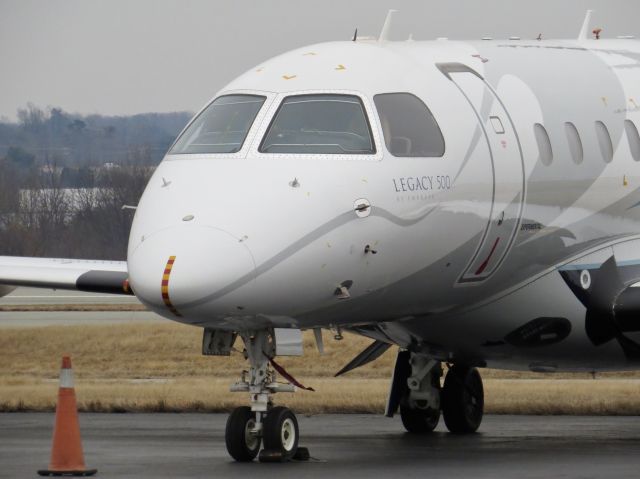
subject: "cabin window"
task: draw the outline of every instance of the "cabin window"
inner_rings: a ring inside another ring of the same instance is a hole
[[[182,134],[171,149],[170,154],[235,153],[241,150],[249,130],[266,99],[264,96],[246,95],[225,95],[217,98],[212,102],[196,117]]]
[[[630,120],[625,120],[625,128],[631,152],[632,156],[635,161],[640,161],[640,136],[637,128],[634,123]]]
[[[613,147],[611,138],[608,130],[605,124],[600,121],[596,121],[595,126],[597,136],[600,149],[603,159],[606,163],[610,163],[613,158]]]
[[[567,138],[571,155],[574,163],[578,164],[582,163],[584,156],[584,152],[583,147],[579,133],[577,129],[574,124],[570,122],[565,122],[565,131]]]
[[[363,103],[359,97],[351,95],[323,94],[289,96],[285,98],[277,111],[261,144],[259,151],[263,153],[296,154],[375,154],[375,147]]]
[[[534,132],[536,140],[538,145],[539,153],[539,159],[544,165],[549,166],[553,161],[553,152],[550,140],[547,132],[543,125],[536,123],[534,125]]]
[[[374,96],[374,100],[379,116],[387,149],[395,157],[443,157],[445,150],[445,142],[440,128],[428,107],[415,95],[407,93],[389,93]]]

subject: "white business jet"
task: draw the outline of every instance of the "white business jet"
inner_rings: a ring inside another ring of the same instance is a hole
[[[273,394],[300,386],[273,358],[302,353],[301,330],[313,330],[322,349],[321,328],[331,328],[339,338],[344,330],[371,338],[375,341],[340,372],[345,372],[377,358],[392,345],[400,346],[385,413],[391,416],[399,410],[404,426],[411,433],[430,433],[442,416],[451,433],[470,433],[478,430],[483,414],[483,386],[477,367],[540,371],[589,371],[638,369],[640,358],[640,254],[640,42],[633,39],[600,39],[600,32],[589,27],[589,13],[577,40],[509,40],[388,42],[391,14],[378,38],[319,44],[295,50],[260,64],[226,86],[187,125],[156,170],[137,206],[130,235],[127,263],[0,257],[0,284],[135,294],[149,309],[167,318],[204,328],[203,354],[228,355],[240,335],[251,368],[231,389],[248,393],[251,405],[233,410],[226,427],[227,450],[238,461],[252,461],[263,447],[262,458],[290,459],[300,453],[298,423],[292,411],[272,403]]]

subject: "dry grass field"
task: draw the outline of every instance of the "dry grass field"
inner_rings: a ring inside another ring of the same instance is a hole
[[[156,323],[110,325],[56,326],[0,329],[0,411],[54,410],[61,355],[70,354],[73,362],[79,408],[86,411],[226,411],[247,401],[243,393],[229,393],[229,386],[247,364],[239,351],[228,357],[205,357],[200,354],[201,329],[174,323],[160,321]],[[484,370],[487,413],[572,414],[640,414],[640,380],[631,375],[600,375],[595,380],[589,375],[548,375]],[[334,373],[372,341],[347,334],[343,341],[335,341],[330,333],[325,333],[325,356],[319,356],[311,334],[305,334],[305,355],[300,358],[280,358],[279,362],[302,383],[315,388],[316,392],[299,391],[295,394],[279,394],[275,400],[305,414],[361,412],[379,413],[383,411],[395,353],[394,347],[377,361],[339,378],[333,378]],[[239,339],[235,346],[240,349],[243,343]]]

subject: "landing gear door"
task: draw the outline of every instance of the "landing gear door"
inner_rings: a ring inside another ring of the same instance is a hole
[[[440,69],[457,87],[468,102],[472,112],[477,118],[481,136],[488,144],[493,172],[494,186],[492,205],[486,228],[474,254],[459,278],[458,283],[475,284],[483,282],[497,271],[512,247],[521,221],[525,192],[524,162],[518,137],[510,117],[499,97],[490,85],[476,72],[465,65],[457,63],[437,65]]]

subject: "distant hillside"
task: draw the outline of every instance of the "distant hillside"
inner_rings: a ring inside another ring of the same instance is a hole
[[[29,168],[35,164],[41,165],[48,164],[60,167],[98,167],[106,163],[123,164],[156,165],[161,159],[176,137],[192,116],[190,112],[150,113],[127,116],[82,115],[68,113],[59,108],[42,109],[29,103],[27,107],[18,111],[19,123],[0,123],[0,157],[11,157],[13,161],[30,163],[21,166]]]
[[[71,114],[57,108],[40,109],[32,104],[18,113],[19,123],[0,123],[0,255],[13,255],[119,259],[125,259],[127,243],[133,213],[131,209],[122,209],[123,205],[136,205],[151,174],[171,144],[193,114],[185,112],[141,114],[127,117]]]

